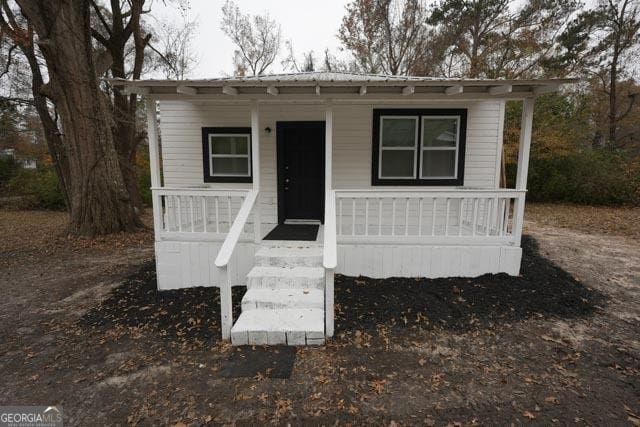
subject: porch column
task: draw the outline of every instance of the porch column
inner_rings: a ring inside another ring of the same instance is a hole
[[[534,98],[525,98],[523,101],[523,106],[521,122],[521,127],[519,147],[516,183],[515,188],[519,190],[526,190],[527,186],[527,179],[529,163],[532,131],[532,126],[534,107]]]
[[[332,190],[332,151],[333,117],[333,109],[331,105],[328,105],[325,111],[325,187],[325,192]]]
[[[258,194],[254,207],[254,241],[258,244],[261,240],[261,218],[260,187],[260,125],[258,104],[255,104],[251,110],[251,136],[252,144],[251,152],[252,176],[253,190],[259,193]]]
[[[333,143],[332,139],[333,133],[333,109],[331,104],[327,104],[325,112],[325,195],[325,211],[328,217],[325,218],[324,246],[323,251],[323,266],[327,261],[327,252],[336,251],[335,220],[335,208],[334,201],[330,201],[332,186],[332,155],[333,151],[332,147]],[[325,337],[331,337],[334,335],[334,271],[335,266],[332,268],[325,268]]]
[[[515,187],[516,190],[527,190],[527,180],[529,164],[534,106],[534,98],[524,98],[523,103],[519,148],[516,180]],[[514,228],[513,233],[516,246],[520,246],[523,224],[525,200],[525,195],[523,194],[516,199],[514,209]]]
[[[158,135],[156,111],[156,101],[152,98],[146,98],[146,107],[147,129],[149,150],[150,162],[151,188],[158,188],[162,186],[161,178],[159,146]],[[158,236],[162,228],[162,206],[160,196],[157,196],[155,191],[152,190],[152,199],[155,235]]]

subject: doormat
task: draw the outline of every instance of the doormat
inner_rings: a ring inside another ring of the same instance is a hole
[[[220,371],[221,376],[227,378],[239,378],[248,377],[252,378],[260,375],[265,378],[269,378],[288,379],[291,374],[296,357],[296,348],[292,346],[268,346],[263,347],[245,346],[235,347],[231,356],[223,362]]]
[[[315,224],[279,224],[269,233],[264,238],[264,240],[283,240],[306,241],[315,241],[319,230],[319,225]]]

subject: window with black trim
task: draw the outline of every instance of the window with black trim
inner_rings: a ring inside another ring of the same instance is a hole
[[[252,182],[251,151],[251,128],[221,127],[212,127],[210,128],[202,128],[202,135],[204,182]]]
[[[373,134],[372,185],[463,185],[463,180],[467,109],[374,109]]]

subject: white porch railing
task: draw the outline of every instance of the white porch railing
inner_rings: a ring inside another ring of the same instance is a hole
[[[223,339],[229,339],[233,322],[232,313],[232,289],[231,276],[229,273],[229,263],[239,239],[246,226],[249,217],[256,201],[258,194],[258,190],[250,190],[239,211],[215,260],[215,264],[220,274],[221,331]],[[255,236],[257,240],[260,236]]]
[[[189,240],[196,238],[205,238],[209,240],[224,240],[229,232],[235,219],[251,190],[218,190],[202,188],[153,188],[154,206],[154,224],[157,238],[164,239]],[[253,232],[253,224],[246,224],[241,232],[248,234]]]
[[[478,190],[467,189],[447,190],[428,190],[403,191],[391,190],[336,190],[337,228],[337,239],[339,243],[415,243],[453,245],[457,244],[496,245],[504,244],[519,245],[522,226],[525,190],[498,189]]]
[[[237,244],[241,237],[253,233],[253,241],[259,241],[260,227],[255,225],[259,220],[259,209],[255,210],[254,223],[247,223],[258,197],[258,190],[219,190],[200,188],[152,188],[153,195],[154,225],[156,238],[171,240],[201,240],[224,241],[215,260],[215,265],[218,270],[218,281],[215,285],[220,288],[221,320],[222,339],[229,339],[232,325],[232,286],[229,265]]]

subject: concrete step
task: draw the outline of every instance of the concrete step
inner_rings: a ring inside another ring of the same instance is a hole
[[[243,311],[231,331],[232,345],[319,345],[324,344],[324,309],[255,309],[253,310]]]
[[[242,299],[242,311],[261,309],[283,309],[287,308],[296,309],[310,308],[319,309],[324,309],[324,294],[323,290],[317,289],[279,289],[253,288],[247,290]]]
[[[247,289],[258,288],[281,289],[283,288],[294,289],[324,289],[324,268],[320,267],[283,267],[261,266],[254,266],[251,271],[247,274]]]
[[[261,266],[290,267],[300,266],[317,267],[322,266],[323,248],[319,246],[312,246],[310,247],[302,247],[298,248],[288,247],[261,247],[256,253],[255,257],[256,265]]]

